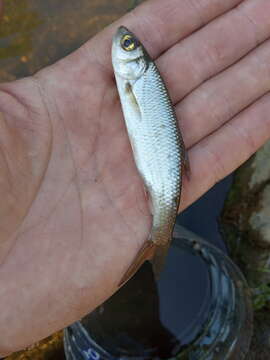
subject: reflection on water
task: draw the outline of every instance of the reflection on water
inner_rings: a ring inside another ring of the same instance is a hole
[[[143,0],[78,0],[74,1],[70,0],[61,1],[49,0],[7,0],[5,3],[5,13],[0,25],[0,81],[10,80],[32,74],[41,68],[54,62],[77,48],[85,42],[96,33],[142,1]]]
[[[223,253],[185,229],[175,225],[174,237],[165,266],[157,282],[152,272],[151,264],[145,263],[133,278],[114,295],[94,311],[83,319],[66,329],[64,337],[67,360],[101,359],[143,360],[159,360],[163,359],[172,360],[243,360],[248,350],[252,331],[252,312],[249,291],[243,278],[239,271],[235,266]],[[192,307],[192,290],[190,294],[183,291],[186,282],[190,281],[192,287],[199,286],[195,281],[191,281],[189,274],[196,265],[200,267],[197,275],[205,290],[203,296],[196,298]],[[185,323],[186,311],[193,310],[189,317]]]

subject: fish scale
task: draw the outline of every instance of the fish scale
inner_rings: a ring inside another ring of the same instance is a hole
[[[181,142],[175,114],[165,86],[157,69],[154,63],[152,62],[142,77],[135,82],[133,86],[133,92],[141,110],[142,115],[141,119],[133,121],[133,126],[139,125],[140,129],[133,141],[133,145],[138,156],[137,160],[146,164],[140,172],[149,193],[152,204],[153,226],[151,233],[151,240],[158,245],[166,245],[170,240],[172,231],[175,223],[180,195],[181,185]]]
[[[120,27],[113,39],[112,58],[116,81],[127,130],[132,148],[136,166],[143,180],[149,200],[149,207],[153,217],[151,233],[149,237],[128,271],[124,279],[125,280],[135,272],[143,261],[147,259],[148,250],[154,245],[156,251],[153,259],[154,271],[164,261],[170,242],[177,215],[181,192],[181,183],[184,154],[183,142],[173,106],[166,87],[156,66],[139,40],[126,28]],[[126,46],[132,46],[131,50],[122,46],[125,39],[129,39]]]

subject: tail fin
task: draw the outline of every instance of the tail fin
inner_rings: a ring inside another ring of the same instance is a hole
[[[170,245],[170,242],[168,242],[168,243],[164,245],[160,245],[156,246],[154,255],[152,259],[150,260],[152,264],[154,274],[157,280],[165,265],[166,261],[166,259]]]
[[[160,245],[158,246],[149,239],[142,247],[139,251],[136,257],[122,278],[118,286],[120,287],[126,283],[138,270],[147,259],[151,262],[154,274],[157,279],[162,271],[166,261],[168,250],[170,246],[170,241],[165,245]]]
[[[118,286],[120,287],[130,279],[138,270],[141,266],[146,260],[150,260],[155,252],[155,248],[156,248],[155,244],[150,240],[148,240],[142,247],[139,251],[136,257],[122,278]]]

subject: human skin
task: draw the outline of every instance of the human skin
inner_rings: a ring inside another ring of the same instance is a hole
[[[115,292],[122,276],[147,238],[151,227],[151,220],[142,183],[134,163],[122,115],[113,75],[110,56],[112,35],[119,25],[125,25],[139,37],[150,54],[154,58],[167,85],[174,104],[190,159],[191,180],[183,179],[183,193],[179,212],[186,208],[216,183],[234,170],[270,138],[270,41],[270,0],[150,0],[108,27],[66,58],[30,77],[9,83],[0,84],[0,217],[1,221],[0,242],[0,356],[23,348],[70,324],[92,310]]]

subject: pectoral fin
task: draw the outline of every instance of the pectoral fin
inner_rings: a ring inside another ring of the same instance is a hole
[[[183,139],[181,139],[182,157],[182,161],[185,174],[188,180],[190,180],[191,174],[190,161],[189,163],[188,151],[186,150],[185,145]]]
[[[184,171],[186,176],[189,181],[191,176],[191,171],[189,159],[188,154],[186,149],[184,152]]]

